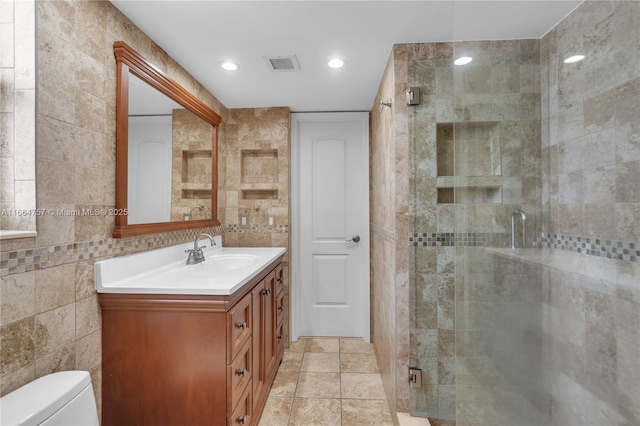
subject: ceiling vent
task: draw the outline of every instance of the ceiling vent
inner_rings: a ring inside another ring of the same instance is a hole
[[[290,55],[286,56],[282,56],[264,57],[271,72],[295,72],[300,71],[300,67],[296,55]]]

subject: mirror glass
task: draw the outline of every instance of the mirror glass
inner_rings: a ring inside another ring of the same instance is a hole
[[[217,203],[217,127],[221,122],[221,117],[207,105],[169,77],[122,41],[115,41],[114,48],[117,65],[116,131],[116,221],[113,237],[118,238],[220,225],[216,217]]]
[[[213,126],[134,75],[129,74],[128,150],[128,225],[135,224],[191,220],[211,219],[212,148]]]

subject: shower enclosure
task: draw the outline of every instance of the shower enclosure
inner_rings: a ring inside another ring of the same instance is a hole
[[[640,424],[640,103],[640,10],[637,2],[585,2],[540,40],[479,41],[423,44],[407,46],[406,87],[420,87],[421,104],[407,106],[410,161],[410,366],[422,369],[422,387],[410,389],[410,409],[413,415],[430,417],[432,424],[560,425],[565,424]],[[563,59],[578,52],[586,56],[583,62],[564,64]],[[513,211],[525,212],[515,215],[515,250],[511,249]],[[473,61],[458,67],[452,61],[464,55]]]

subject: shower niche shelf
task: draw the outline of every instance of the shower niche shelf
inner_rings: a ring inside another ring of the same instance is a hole
[[[436,144],[437,174],[436,183],[438,203],[466,203],[501,203],[503,182],[501,164],[500,122],[457,122],[455,123],[437,123],[436,130]]]
[[[489,189],[500,189],[503,185],[503,181],[502,177],[496,176],[438,176],[436,179],[436,188],[466,188]]]

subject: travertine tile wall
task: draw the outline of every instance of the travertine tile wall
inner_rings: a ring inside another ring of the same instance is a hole
[[[0,2],[0,31],[1,35],[0,69],[0,209],[3,213],[0,217],[0,229],[7,230],[34,231],[36,227],[35,215],[18,215],[18,211],[36,209],[35,190],[35,102],[36,98],[35,87],[35,1],[7,1]]]
[[[408,231],[408,189],[409,177],[407,173],[409,156],[406,116],[406,106],[403,107],[404,91],[397,83],[398,79],[397,73],[402,71],[402,61],[398,67],[398,49],[394,47],[388,62],[371,111],[370,171],[371,269],[371,294],[372,338],[391,412],[407,412],[409,408],[409,392],[406,379],[408,373],[409,329],[409,291],[408,272],[409,246],[402,240]],[[379,108],[380,101],[392,98],[392,107]]]
[[[273,108],[233,109],[228,110],[225,142],[220,147],[225,169],[224,179],[220,195],[225,198],[224,220],[227,232],[224,236],[223,244],[229,246],[262,247],[283,247],[288,248],[284,258],[285,272],[285,346],[289,344],[290,307],[289,298],[289,193],[290,111],[288,107],[271,107]],[[239,219],[241,214],[247,216],[247,226],[242,226]],[[275,220],[271,227],[268,221],[271,214]]]
[[[413,231],[409,241],[413,246],[410,273],[413,282],[411,312],[411,364],[423,369],[423,388],[412,391],[412,411],[422,413],[441,423],[456,416],[456,357],[463,354],[465,341],[455,338],[463,335],[467,324],[464,304],[456,304],[456,295],[465,295],[465,280],[486,280],[488,276],[475,268],[465,275],[463,265],[473,262],[464,246],[491,245],[505,246],[509,242],[511,212],[517,208],[527,211],[529,243],[533,241],[536,220],[540,209],[539,89],[538,40],[512,40],[402,45],[407,52],[405,64],[407,85],[421,88],[421,104],[408,109],[411,159],[411,215]],[[453,58],[464,54],[475,58],[471,64],[461,67],[452,67]],[[450,190],[452,196],[443,198],[439,191]]]
[[[123,40],[225,118],[228,110],[108,1],[40,1],[36,3],[38,72],[37,149],[37,208],[46,210],[115,207],[115,128],[116,65],[112,46],[114,41]],[[99,405],[101,384],[101,328],[100,311],[93,281],[93,264],[98,259],[192,240],[196,231],[182,232],[116,240],[110,238],[114,223],[114,217],[49,215],[37,217],[37,238],[2,241],[0,335],[0,396],[36,378],[55,371],[77,368],[90,371]],[[224,124],[219,137],[224,141]],[[221,233],[220,228],[205,231]]]
[[[457,424],[475,424],[481,418],[485,424],[606,425],[640,423],[640,303],[640,291],[637,267],[634,274],[631,262],[586,255],[581,253],[557,250],[541,250],[534,255],[525,252],[515,253],[508,249],[487,250],[479,248],[466,248],[467,257],[475,259],[473,263],[465,266],[470,273],[490,275],[491,281],[473,280],[467,282],[466,292],[460,296],[474,327],[464,331],[464,345],[457,359]]]
[[[545,36],[541,41],[542,89],[542,146],[544,163],[542,176],[543,180],[544,229],[546,233],[622,242],[628,249],[628,243],[640,244],[640,57],[639,46],[640,4],[635,1],[587,1]],[[566,65],[563,60],[576,52],[586,55],[584,61]]]
[[[174,109],[172,115],[172,166],[171,189],[171,221],[177,221],[184,220],[184,215],[189,215],[189,220],[211,219],[211,195],[212,167],[211,146],[213,127],[189,110],[183,109]],[[203,209],[195,208],[199,206]]]

